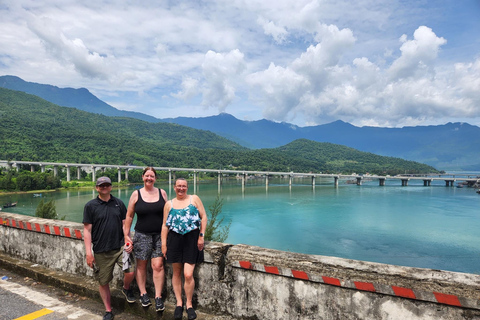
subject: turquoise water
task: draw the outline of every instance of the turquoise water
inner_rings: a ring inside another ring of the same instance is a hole
[[[250,180],[243,190],[239,181],[231,180],[223,183],[220,191],[216,183],[198,183],[196,192],[202,199],[206,208],[212,204],[219,191],[224,201],[222,212],[226,221],[232,222],[227,242],[234,244],[240,243],[287,251],[347,258],[400,265],[480,274],[480,242],[479,195],[471,188],[445,187],[444,181],[425,188],[422,182],[410,182],[409,186],[401,186],[399,181],[387,181],[386,186],[378,187],[378,181],[366,182],[361,186],[341,183],[338,188],[334,188],[332,181],[318,181],[314,189],[310,184],[310,180],[296,180],[290,188],[287,180],[271,179],[268,188],[263,180]],[[66,215],[66,220],[81,222],[84,204],[95,196],[95,191],[77,190],[42,194],[45,200],[55,199],[58,215]],[[29,195],[0,196],[0,203],[19,201],[18,206],[5,211],[33,216],[40,198]],[[127,203],[133,188],[114,189],[112,193]],[[160,184],[168,192],[170,198],[173,193],[169,186]],[[193,186],[191,182],[189,192],[193,194]]]

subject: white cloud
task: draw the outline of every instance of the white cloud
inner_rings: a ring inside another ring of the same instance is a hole
[[[235,79],[241,75],[245,68],[244,55],[238,50],[233,50],[225,54],[208,51],[202,64],[202,68],[205,80],[205,88],[203,94],[203,100],[202,104],[208,107],[212,106],[218,108],[219,112],[224,112],[227,106],[232,102],[235,97],[235,86],[234,88]]]
[[[392,65],[389,70],[390,75],[393,80],[397,79],[410,77],[423,76],[429,73],[433,72],[433,65],[437,57],[440,46],[446,44],[446,40],[442,38],[437,37],[430,27],[420,26],[414,33],[414,39],[409,41],[407,39],[406,35],[403,35],[400,39],[403,43],[400,49],[402,53],[401,57],[396,60]]]
[[[0,5],[0,74],[17,75],[28,81],[51,84],[61,87],[86,87],[100,98],[128,110],[137,110],[157,115],[179,111],[178,116],[184,116],[228,112],[241,118],[256,119],[263,117],[272,120],[292,122],[299,125],[323,123],[340,119],[359,125],[363,124],[397,126],[468,119],[475,124],[480,124],[480,43],[470,36],[480,29],[480,7],[471,0],[466,0],[463,6],[455,5],[454,0],[447,0],[441,3],[391,0],[279,0],[274,2],[257,0],[159,2],[148,0],[137,3],[119,3],[103,0],[85,3],[71,0],[47,0],[41,2],[30,0],[4,0]],[[454,9],[445,12],[443,5]]]

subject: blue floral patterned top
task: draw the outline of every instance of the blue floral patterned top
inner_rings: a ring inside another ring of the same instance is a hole
[[[200,227],[201,221],[198,210],[191,202],[192,197],[190,195],[190,204],[186,207],[182,209],[173,209],[173,198],[171,201],[171,205],[172,207],[169,212],[166,222],[166,224],[169,228],[171,230],[179,234],[183,235]]]

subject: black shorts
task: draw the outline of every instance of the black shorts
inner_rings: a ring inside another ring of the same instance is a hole
[[[200,263],[204,261],[204,253],[202,249],[202,251],[198,250],[198,241],[200,230],[196,229],[182,235],[170,230],[167,237],[167,258],[166,263],[183,263],[196,264]]]

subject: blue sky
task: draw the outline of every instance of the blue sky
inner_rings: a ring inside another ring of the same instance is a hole
[[[86,88],[102,100],[119,109],[142,112],[160,118],[185,117],[201,117],[227,112],[242,120],[266,119],[293,123],[300,126],[315,125],[341,120],[360,126],[394,127],[439,124],[458,121],[480,126],[480,0],[308,0],[148,1],[0,0],[0,75],[15,75],[27,81],[54,85],[59,87]]]

